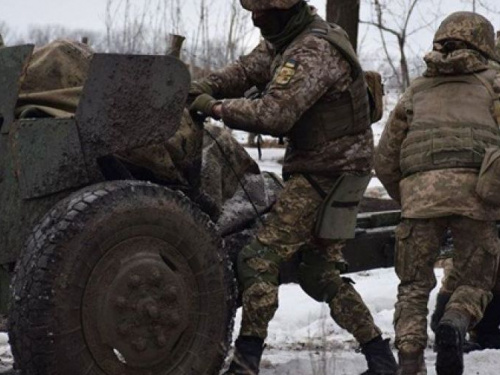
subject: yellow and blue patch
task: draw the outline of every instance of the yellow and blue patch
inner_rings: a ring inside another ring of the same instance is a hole
[[[283,86],[288,84],[296,73],[296,69],[298,65],[297,61],[292,59],[288,59],[281,67],[278,71],[278,72],[274,80],[277,85],[279,85]]]

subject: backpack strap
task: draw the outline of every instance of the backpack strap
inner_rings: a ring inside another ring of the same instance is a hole
[[[351,65],[353,81],[363,72],[358,58],[346,32],[339,26],[333,23],[328,23],[324,21],[314,21],[309,28],[309,32],[317,36],[326,40],[338,50],[349,63]]]

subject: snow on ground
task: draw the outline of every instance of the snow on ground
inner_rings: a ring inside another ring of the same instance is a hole
[[[13,363],[13,359],[11,353],[10,346],[8,343],[8,337],[7,333],[3,332],[0,332],[0,374],[5,371],[10,369],[11,368]]]
[[[348,375],[359,374],[367,369],[363,354],[356,352],[358,345],[348,333],[335,324],[330,317],[327,305],[318,303],[306,295],[298,285],[290,284],[280,287],[279,299],[281,304],[270,325],[267,346],[263,356],[261,375],[286,375],[290,374],[311,375]],[[398,281],[393,268],[367,271],[346,275],[355,281],[355,286],[372,312],[376,323],[382,329],[384,337],[392,338],[390,343],[394,343],[394,332],[392,324]],[[500,366],[500,351],[488,350],[465,355],[465,374],[498,375]],[[429,328],[429,346],[426,352],[426,361],[429,375],[434,375],[435,354],[431,349],[435,337]],[[437,269],[438,286],[433,290],[429,303],[429,314],[433,311],[435,303],[435,294],[439,287],[443,270]],[[241,320],[241,308],[237,314],[234,336],[236,337]]]
[[[262,157],[259,161],[258,154],[258,149],[256,148],[245,147],[245,149],[253,159],[257,161],[262,172],[263,171],[267,171],[275,173],[281,177],[282,171],[282,165],[277,162],[282,161],[285,153],[285,148],[261,148]]]
[[[366,370],[366,363],[362,354],[357,351],[358,346],[350,334],[336,325],[330,317],[327,305],[318,303],[306,295],[297,284],[280,286],[279,300],[280,306],[269,328],[269,335],[261,366],[261,375],[348,375],[359,374]],[[392,323],[397,292],[398,280],[393,268],[366,271],[347,275],[356,282],[355,286],[372,312],[376,323],[382,330],[384,337],[390,338],[392,346],[394,342],[394,331]],[[500,351],[486,350],[465,355],[465,375],[496,375],[500,373]],[[276,162],[284,156],[284,149],[262,149],[262,160],[258,161],[262,171],[269,170],[281,175],[281,166]],[[425,356],[429,375],[435,375],[435,354],[432,349],[434,335],[429,328],[429,341]],[[378,179],[373,178],[367,190],[366,196],[389,197]],[[442,269],[435,269],[438,284],[431,294],[428,307],[430,317],[435,305],[435,296],[440,286]],[[384,125],[389,114],[388,109],[383,120],[372,126],[376,144],[380,138]],[[393,108],[398,99],[396,94],[386,96],[386,103],[389,108]],[[234,336],[236,338],[241,322],[241,309],[237,312]],[[258,160],[256,148],[245,148],[255,160]]]
[[[332,321],[326,304],[320,304],[310,298],[295,284],[280,286],[279,300],[281,305],[270,325],[267,347],[262,358],[261,375],[353,375],[362,373],[366,368],[365,360],[361,353],[355,352],[358,346],[351,336]],[[389,337],[394,343],[394,334],[392,323],[398,281],[393,268],[366,271],[347,275],[355,281],[355,286],[372,312],[376,323],[382,329],[384,337]],[[465,355],[465,375],[498,375],[500,366],[500,351],[488,350]],[[0,332],[0,372],[11,368],[12,362],[7,335]],[[429,347],[426,351],[426,361],[429,375],[435,375],[434,365],[435,355],[431,348],[435,338],[429,329]],[[428,311],[432,312],[435,304],[435,294],[439,287],[443,271],[437,268],[436,273],[438,284],[431,295]],[[239,309],[236,317],[234,337],[236,337],[241,321],[241,309]]]

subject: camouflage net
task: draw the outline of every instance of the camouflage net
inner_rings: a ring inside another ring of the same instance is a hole
[[[44,46],[36,48],[30,61],[22,84],[16,113],[17,117],[39,117],[44,115],[54,117],[70,117],[75,113],[84,83],[87,76],[93,51],[86,44],[65,40],[57,40]]]

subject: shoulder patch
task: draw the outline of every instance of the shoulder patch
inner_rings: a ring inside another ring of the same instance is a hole
[[[292,59],[288,59],[279,69],[274,80],[276,84],[283,86],[288,84],[295,74],[298,63],[296,60]]]

